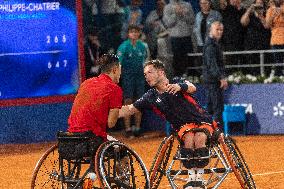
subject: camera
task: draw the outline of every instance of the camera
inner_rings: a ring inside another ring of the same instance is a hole
[[[261,5],[253,5],[253,11],[259,14],[261,14],[261,13],[264,9],[265,8]]]
[[[280,4],[280,0],[275,0],[273,1],[275,5],[275,7],[279,8],[281,3]]]
[[[264,9],[264,7],[260,5],[255,5],[254,8],[255,11],[259,11]]]

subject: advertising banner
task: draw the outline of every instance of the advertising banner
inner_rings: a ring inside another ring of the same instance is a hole
[[[243,84],[239,85],[230,85],[228,89],[225,92],[225,104],[236,106],[242,105],[246,108],[246,112],[247,120],[246,129],[248,134],[284,134],[284,84]],[[201,104],[205,105],[206,103],[205,92],[203,87],[199,85],[197,96]]]

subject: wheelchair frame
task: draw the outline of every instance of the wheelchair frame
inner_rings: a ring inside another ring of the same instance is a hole
[[[77,159],[68,160],[60,158],[60,154],[58,152],[58,146],[57,144],[53,146],[44,153],[38,162],[34,170],[32,178],[31,187],[32,189],[47,188],[75,189],[108,188],[106,189],[121,188],[129,189],[132,188],[142,188],[149,189],[150,187],[149,174],[143,162],[136,152],[123,143],[116,141],[108,141],[101,144],[94,157],[84,157]],[[121,182],[120,171],[116,166],[120,164],[121,156],[117,155],[120,151],[113,153],[113,148],[118,149],[123,149],[125,152],[124,156],[129,158],[130,171],[129,182],[128,184]],[[95,172],[97,177],[95,181],[91,183],[91,186],[85,186],[84,182],[89,172]],[[139,178],[135,173],[140,173]]]
[[[163,177],[166,176],[171,188],[177,189],[187,181],[188,171],[182,164],[181,160],[190,160],[181,157],[179,145],[171,161],[170,159],[175,137],[173,134],[164,138],[159,147],[155,156],[149,174],[142,160],[136,152],[121,142],[115,141],[108,141],[100,145],[94,157],[82,157],[81,159],[71,160],[62,159],[58,153],[58,144],[54,145],[43,154],[36,166],[33,173],[31,185],[31,189],[46,188],[77,189],[82,189],[87,174],[91,171],[95,171],[97,178],[90,188],[102,188],[113,189],[117,188],[133,189],[137,188],[152,189],[158,188]],[[233,172],[240,184],[241,188],[246,189],[257,189],[247,164],[236,143],[231,137],[221,134],[218,141],[209,144],[209,156],[204,158],[209,158],[209,163],[204,169],[205,184],[207,188],[217,189],[229,174]],[[122,159],[127,157],[127,168],[119,169]],[[123,182],[126,177],[128,182]]]
[[[213,143],[209,144],[209,156],[204,158],[209,158],[209,163],[204,169],[204,175],[205,179],[204,183],[207,188],[214,189],[218,188],[228,175],[233,171],[242,189],[255,189],[256,187],[250,171],[246,162],[235,142],[231,137],[221,134],[219,138],[218,142]],[[180,145],[178,145],[178,148],[173,157],[167,169],[167,166],[171,153],[174,141],[174,136],[170,135],[169,137],[164,138],[159,147],[150,170],[150,177],[151,189],[157,189],[163,176],[166,176],[171,188],[175,189],[180,188],[187,182],[189,172],[182,164],[181,160],[188,160],[190,159],[181,158],[180,151]]]

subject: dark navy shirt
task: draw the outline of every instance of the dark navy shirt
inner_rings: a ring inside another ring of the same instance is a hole
[[[175,94],[170,94],[166,92],[160,94],[156,89],[152,88],[133,104],[135,108],[136,108],[140,111],[147,109],[152,109],[156,113],[160,115],[170,122],[175,129],[179,129],[179,128],[187,123],[195,123],[199,124],[203,122],[212,123],[212,119],[210,115],[204,110],[201,107],[197,102],[194,97],[187,93],[183,92],[179,92]]]

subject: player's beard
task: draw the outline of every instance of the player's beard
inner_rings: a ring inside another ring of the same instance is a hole
[[[151,87],[160,88],[162,83],[163,83],[163,80],[161,79],[156,79],[155,84]]]

